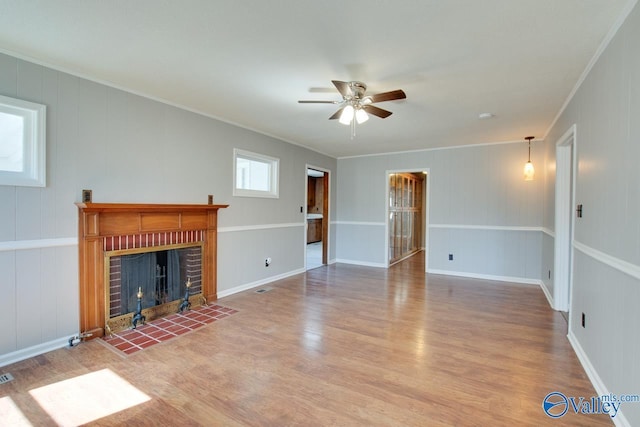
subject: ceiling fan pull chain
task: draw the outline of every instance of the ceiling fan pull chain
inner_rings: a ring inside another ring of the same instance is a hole
[[[355,129],[356,125],[356,121],[354,117],[351,122],[351,140],[353,140],[354,139],[356,135],[356,131]]]

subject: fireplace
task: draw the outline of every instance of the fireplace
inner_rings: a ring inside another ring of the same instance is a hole
[[[131,327],[133,314],[131,307],[136,305],[138,291],[142,292],[142,313],[147,320],[177,312],[189,283],[189,301],[195,306],[217,298],[216,270],[217,246],[217,210],[229,205],[179,205],[78,203],[79,215],[80,329],[82,334],[91,334],[92,338],[103,336],[106,331],[115,331]]]
[[[189,299],[193,307],[200,305],[205,299],[202,293],[202,242],[151,246],[143,248],[112,250],[105,253],[105,271],[108,288],[106,292],[106,309],[107,313],[106,326],[107,331],[114,332],[129,328],[132,324],[132,319],[137,308],[138,291],[142,296],[141,300],[142,314],[147,321],[178,311],[189,283]]]

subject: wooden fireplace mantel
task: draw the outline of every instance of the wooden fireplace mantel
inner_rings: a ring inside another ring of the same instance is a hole
[[[106,321],[105,292],[105,260],[104,239],[109,237],[142,234],[199,231],[204,233],[202,276],[202,292],[208,301],[217,299],[217,213],[219,209],[228,207],[228,205],[198,204],[133,204],[111,203],[76,203],[79,210],[79,274],[80,296],[80,331],[94,338],[103,336]]]

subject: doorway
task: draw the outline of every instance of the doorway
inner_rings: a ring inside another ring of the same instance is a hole
[[[387,221],[386,225],[387,233],[387,265],[390,266],[410,257],[425,249],[427,240],[427,173],[420,171],[388,171],[387,176]],[[425,266],[427,258],[425,250]]]
[[[308,270],[322,266],[327,264],[329,220],[329,196],[330,180],[329,171],[321,168],[311,166],[307,166],[306,204],[305,263],[305,269]]]
[[[569,311],[571,300],[572,274],[573,264],[573,249],[572,245],[574,232],[574,224],[573,207],[575,195],[576,157],[576,125],[574,124],[558,141],[556,145],[556,169],[555,192],[555,230],[554,253],[554,272],[553,301],[554,309],[565,312]]]

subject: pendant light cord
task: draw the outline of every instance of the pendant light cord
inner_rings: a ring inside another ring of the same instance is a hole
[[[524,139],[528,141],[528,160],[529,164],[531,162],[530,158],[531,150],[531,140],[535,138],[536,137],[530,136],[529,136]]]

